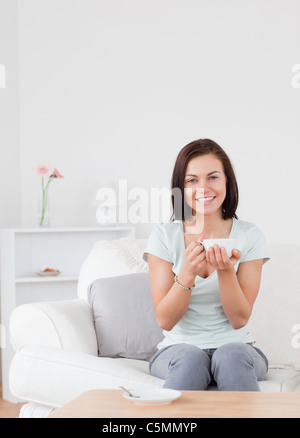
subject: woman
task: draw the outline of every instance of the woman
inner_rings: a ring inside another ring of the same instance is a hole
[[[149,238],[144,257],[148,261],[151,290],[157,322],[164,330],[164,339],[158,346],[158,351],[150,361],[150,375],[165,379],[164,387],[182,390],[205,390],[210,383],[217,383],[218,390],[239,391],[259,391],[258,380],[265,380],[269,363],[262,351],[253,346],[254,340],[246,326],[259,290],[263,263],[269,259],[264,236],[255,224],[237,219],[236,212],[238,202],[238,189],[232,165],[224,150],[212,140],[200,139],[185,146],[179,153],[174,167],[172,179],[172,193],[179,189],[184,195],[180,201],[172,199],[173,215],[170,222],[162,223],[153,230]],[[224,249],[217,246],[206,252],[201,242],[205,238],[235,238],[236,247],[230,259]]]

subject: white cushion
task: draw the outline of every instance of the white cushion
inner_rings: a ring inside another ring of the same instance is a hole
[[[266,381],[262,381],[258,382],[260,390],[266,392],[290,392],[297,391],[297,387],[299,387],[300,383],[300,372],[293,369],[294,368],[270,368],[268,372]]]
[[[79,298],[87,300],[87,290],[89,285],[95,280],[99,278],[117,276],[141,272],[148,272],[148,264],[143,260],[142,256],[146,247],[147,239],[140,239],[122,238],[115,240],[101,240],[97,241],[82,265],[79,275],[77,294]]]

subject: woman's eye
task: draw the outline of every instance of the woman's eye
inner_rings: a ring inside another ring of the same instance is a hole
[[[211,176],[210,175],[209,180],[214,180],[218,178],[218,176]],[[197,180],[195,179],[191,179],[186,182],[190,183],[193,183]]]

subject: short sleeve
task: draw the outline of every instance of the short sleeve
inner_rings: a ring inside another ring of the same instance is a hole
[[[243,254],[241,258],[240,263],[259,259],[263,259],[263,265],[270,259],[266,241],[264,234],[255,226],[251,231],[249,230],[247,238],[247,247]]]
[[[152,254],[171,263],[173,263],[170,256],[170,252],[167,243],[166,233],[162,225],[159,225],[152,231],[148,239],[145,251],[143,254],[143,259],[148,263],[148,253]]]

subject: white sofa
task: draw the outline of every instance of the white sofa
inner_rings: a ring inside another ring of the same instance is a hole
[[[78,285],[78,299],[70,301],[36,303],[23,305],[16,308],[11,315],[10,334],[11,342],[16,352],[11,364],[9,382],[11,391],[20,401],[27,402],[22,408],[20,417],[46,417],[52,410],[65,404],[85,391],[98,388],[117,388],[121,385],[129,388],[152,387],[162,387],[163,380],[150,376],[148,369],[148,360],[119,357],[99,357],[93,310],[87,299],[88,285],[98,278],[124,276],[135,273],[148,273],[148,265],[141,259],[146,243],[145,239],[122,239],[118,241],[107,242],[103,241],[97,242],[82,267]],[[256,339],[256,345],[264,351],[269,361],[269,369],[267,380],[259,383],[261,391],[300,391],[300,245],[269,245],[271,261],[264,265],[261,287],[249,324],[252,332]]]

